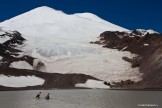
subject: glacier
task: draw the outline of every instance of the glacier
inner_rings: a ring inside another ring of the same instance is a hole
[[[96,41],[101,33],[105,31],[129,31],[126,29],[106,21],[91,13],[83,13],[67,14],[61,11],[56,10],[46,6],[42,6],[20,15],[0,23],[0,27],[6,30],[16,30],[20,32],[26,40],[22,46],[19,46],[19,49],[23,51],[20,55],[28,55],[38,59],[40,61],[45,64],[46,68],[46,72],[55,73],[82,73],[88,75],[90,75],[102,80],[111,82],[125,80],[130,79],[136,81],[141,80],[142,73],[139,73],[139,68],[131,68],[131,64],[123,60],[122,57],[126,56],[130,58],[137,56],[125,51],[119,51],[114,49],[110,49],[102,48],[102,46],[95,45],[88,43],[91,41]]]

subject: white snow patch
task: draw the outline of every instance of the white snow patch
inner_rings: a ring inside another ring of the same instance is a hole
[[[95,88],[106,89],[111,88],[109,86],[105,85],[103,81],[100,81],[89,79],[83,84],[82,83],[76,84],[75,83],[75,87],[79,87],[90,88]]]
[[[6,34],[5,33],[5,32],[0,26],[0,35]]]
[[[0,30],[0,35],[3,35],[4,33],[5,32],[1,32]]]
[[[12,62],[9,67],[13,68],[22,69],[28,69],[32,70],[33,68],[30,64],[25,61],[15,61],[17,62]]]
[[[44,79],[36,77],[37,76],[20,76],[18,77],[14,76],[10,76],[0,75],[0,85],[8,87],[25,87],[30,86],[43,85],[45,81]]]
[[[9,36],[8,36],[0,36],[0,44],[1,44],[11,39],[10,38]]]
[[[144,46],[149,46],[149,44],[145,43]]]
[[[33,64],[33,68],[37,66],[40,61],[41,60],[35,59],[34,58]]]
[[[128,46],[125,47],[121,50],[122,51],[128,48]]]
[[[141,35],[144,36],[147,34],[159,34],[159,33],[153,30],[149,29],[148,30],[142,29],[135,29],[143,34]]]
[[[153,33],[159,34],[159,33],[151,29],[147,30],[146,31],[150,34],[155,34]]]
[[[0,56],[0,60],[4,59],[2,58],[4,57]]]
[[[8,50],[7,50],[4,52],[10,53],[12,53]]]

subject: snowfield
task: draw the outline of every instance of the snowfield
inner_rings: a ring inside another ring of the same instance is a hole
[[[14,76],[10,76],[0,75],[0,85],[8,87],[25,87],[30,86],[43,85],[45,81],[44,79],[39,78],[35,76],[20,76],[18,77]]]
[[[0,27],[6,30],[18,30],[27,41],[18,49],[25,51],[20,55],[28,55],[33,57],[45,64],[45,66],[42,70],[46,72],[55,73],[81,73],[95,77],[102,80],[110,82],[130,79],[134,81],[140,81],[142,75],[139,71],[139,68],[131,68],[131,64],[123,60],[122,57],[126,56],[131,58],[137,55],[126,52],[120,51],[113,49],[102,48],[102,46],[95,45],[88,42],[92,41],[96,41],[100,34],[105,31],[129,31],[126,29],[121,27],[104,20],[93,14],[89,13],[70,14],[70,15],[66,14],[61,11],[58,11],[48,7],[43,6],[32,10],[21,15],[15,17],[9,20],[3,21],[5,22],[0,23]],[[11,63],[11,67],[22,69],[32,69],[32,65],[31,67],[27,62],[20,61],[18,62]],[[94,81],[88,81],[83,86],[88,87]],[[94,82],[94,84],[100,85],[100,82]],[[9,77],[5,77],[6,79]]]
[[[22,69],[27,69],[32,70],[33,68],[30,64],[25,61],[19,61],[11,63],[9,67],[13,68]]]
[[[0,37],[0,44],[4,43],[5,42],[11,38],[7,36],[8,37]]]
[[[90,14],[73,14],[69,15],[51,8],[44,6],[32,10],[21,15],[15,17],[9,20],[0,23],[0,26],[4,29],[14,30],[18,30],[21,33],[31,37],[23,37],[30,41],[29,38],[32,38],[33,41],[33,36],[36,37],[37,41],[38,41],[47,37],[53,40],[53,39],[62,40],[63,40],[63,42],[70,40],[69,41],[89,42],[96,38],[97,37],[103,32],[108,30],[113,31],[127,31],[127,29],[123,28],[111,23],[105,21],[100,18],[99,17],[89,13]],[[50,41],[52,40],[47,40]]]
[[[144,36],[148,33],[149,34],[159,34],[159,33],[151,29],[146,30],[142,29],[135,29],[143,34],[141,35]]]
[[[89,80],[87,80],[85,84],[75,84],[75,87],[79,87],[90,88],[95,88],[106,89],[111,88],[109,86],[105,85],[103,81]]]
[[[7,30],[7,31],[2,29],[0,26],[0,44],[2,44],[7,41],[11,39],[11,37],[9,36],[4,35],[7,33],[5,32],[10,33],[11,33],[12,35],[13,31]]]
[[[1,57],[0,55],[0,62],[3,58],[2,55]]]

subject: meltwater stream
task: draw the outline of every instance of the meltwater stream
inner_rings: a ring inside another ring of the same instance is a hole
[[[75,90],[53,90],[27,91],[10,91],[0,92],[0,108],[139,108],[143,108],[147,107],[152,108],[159,107],[157,108],[162,108],[161,99],[162,101],[162,92],[160,91],[130,91],[110,90],[105,90],[93,89],[91,90],[83,89]],[[40,91],[42,92],[41,99],[37,100],[36,98],[35,100],[35,95]],[[48,94],[46,93],[50,93],[51,100],[45,100],[44,97]]]

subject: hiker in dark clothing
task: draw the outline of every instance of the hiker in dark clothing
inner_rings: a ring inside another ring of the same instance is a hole
[[[40,93],[36,95],[36,98],[39,99],[40,97],[41,92],[38,92]]]
[[[48,100],[50,99],[49,94],[51,93],[48,93],[46,97],[44,98]]]

